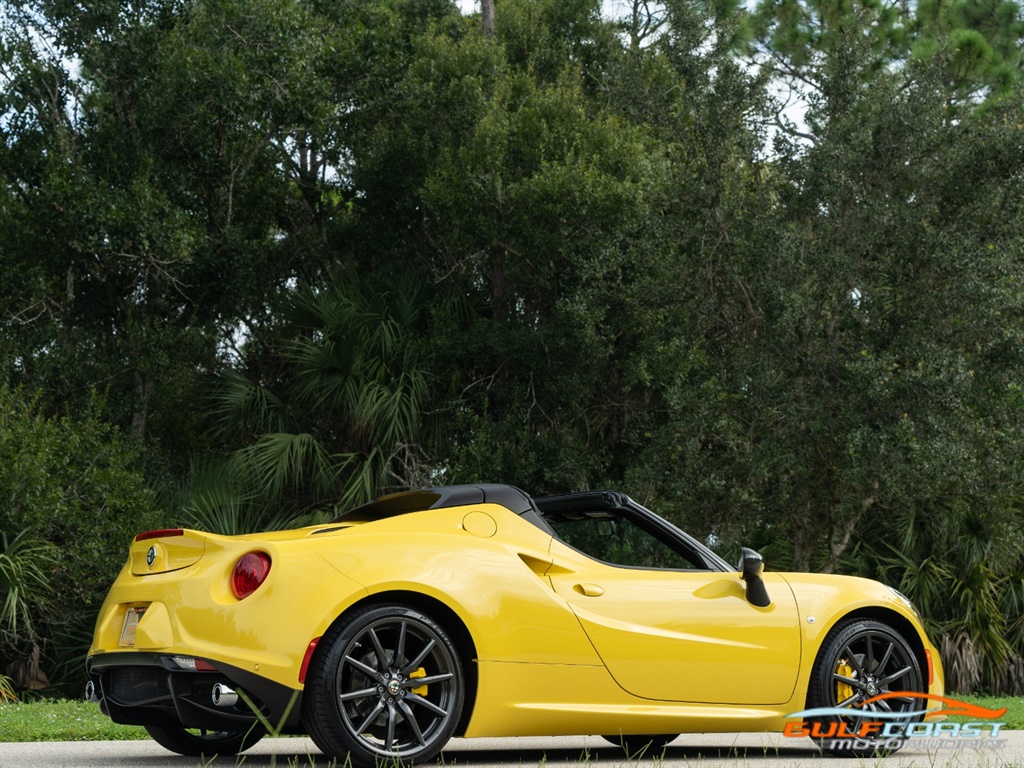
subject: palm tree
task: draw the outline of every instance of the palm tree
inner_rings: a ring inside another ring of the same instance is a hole
[[[326,286],[297,292],[285,303],[275,375],[251,376],[234,369],[224,374],[215,393],[214,406],[220,437],[239,446],[217,467],[194,468],[192,486],[184,517],[212,528],[230,529],[279,527],[300,516],[332,514],[371,499],[384,488],[422,485],[430,475],[422,445],[425,431],[421,415],[427,392],[427,377],[418,360],[417,334],[426,314],[417,290],[401,285],[379,294],[359,280],[339,280]]]
[[[16,657],[23,666],[29,661],[31,668],[26,670],[28,680],[40,677],[36,625],[36,619],[47,615],[51,589],[48,576],[48,568],[53,562],[55,548],[50,543],[34,537],[30,529],[24,529],[11,539],[6,532],[0,532],[0,657]],[[14,680],[0,675],[0,701],[16,699]],[[29,657],[23,658],[26,647],[30,649]]]
[[[983,688],[994,693],[1023,694],[1024,688],[1024,603],[1020,551],[1020,510],[1005,510],[1003,514],[953,510],[947,515],[896,514],[876,539],[867,535],[859,552],[863,571],[897,588],[912,600],[924,616],[930,633],[938,640],[949,690],[967,693]]]

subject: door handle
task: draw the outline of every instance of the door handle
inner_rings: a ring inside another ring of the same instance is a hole
[[[600,596],[604,594],[604,590],[600,585],[589,583],[581,583],[573,586],[573,590],[579,594],[592,597]]]

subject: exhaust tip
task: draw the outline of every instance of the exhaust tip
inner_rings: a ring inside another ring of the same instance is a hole
[[[85,687],[84,698],[87,702],[95,703],[99,703],[100,699],[98,695],[94,681],[90,680]]]
[[[238,694],[231,688],[221,683],[217,683],[213,686],[212,693],[212,702],[215,706],[223,708],[232,707],[238,702]]]

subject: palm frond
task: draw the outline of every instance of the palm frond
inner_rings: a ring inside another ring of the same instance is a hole
[[[211,398],[217,430],[223,437],[249,433],[258,434],[287,430],[291,424],[287,406],[276,394],[253,382],[237,371],[227,371],[223,375]]]
[[[982,664],[980,656],[975,648],[970,636],[965,630],[943,635],[940,641],[940,653],[946,676],[946,689],[955,692],[973,692],[979,687],[982,679]]]
[[[0,633],[10,641],[31,640],[35,635],[33,616],[44,612],[49,601],[51,587],[48,574],[55,550],[51,543],[34,537],[29,529],[24,529],[11,539],[6,532],[0,533],[0,609]]]
[[[15,702],[18,700],[14,689],[13,682],[9,677],[0,674],[0,702]]]
[[[305,287],[293,293],[283,310],[288,338],[277,347],[288,370],[280,376],[282,391],[277,396],[236,371],[225,376],[214,402],[221,435],[244,441],[227,463],[231,477],[193,487],[183,508],[183,519],[198,527],[223,531],[275,526],[279,517],[331,508],[347,508],[372,499],[381,489],[424,476],[421,414],[428,395],[428,380],[417,357],[416,328],[425,315],[420,288],[400,284],[381,292],[357,277],[346,276],[326,286]]]
[[[255,478],[262,492],[272,499],[278,499],[288,488],[308,486],[317,492],[326,492],[332,488],[336,470],[328,453],[313,435],[306,433],[274,433],[263,436],[253,445],[240,452],[241,460],[252,465],[255,471]]]

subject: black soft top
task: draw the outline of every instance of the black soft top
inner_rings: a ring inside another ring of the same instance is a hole
[[[437,487],[390,494],[348,511],[331,522],[337,523],[370,522],[413,512],[485,503],[493,503],[505,507],[548,533],[554,532],[540,514],[531,497],[519,488],[502,484],[480,484]]]

